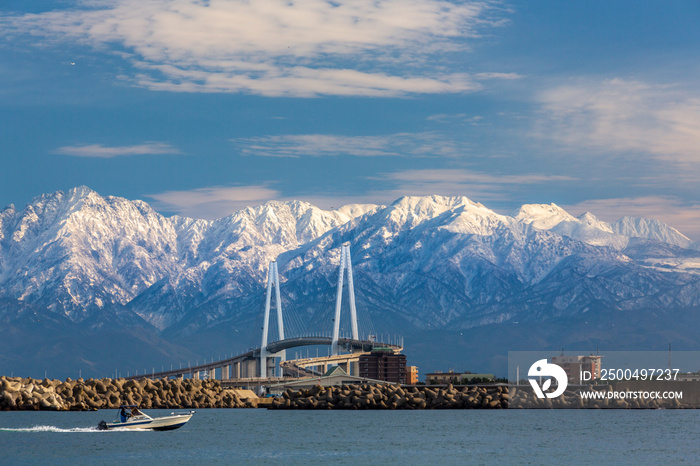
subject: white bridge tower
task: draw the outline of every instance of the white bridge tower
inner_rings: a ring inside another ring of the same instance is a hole
[[[339,355],[339,341],[340,318],[344,272],[347,268],[348,291],[351,315],[352,337],[355,340],[359,340],[358,329],[357,314],[356,310],[351,259],[349,242],[341,245],[341,251],[340,266],[337,293],[332,344],[331,350],[333,356]]]
[[[266,298],[263,325],[262,341],[260,351],[260,373],[261,377],[268,377],[267,362],[267,358],[271,356],[280,357],[283,362],[286,358],[286,351],[284,350],[274,354],[269,354],[267,350],[270,312],[272,289],[273,282],[275,287],[275,300],[277,317],[278,337],[279,341],[284,340],[284,329],[281,304],[279,278],[277,261],[270,261],[268,273]]]

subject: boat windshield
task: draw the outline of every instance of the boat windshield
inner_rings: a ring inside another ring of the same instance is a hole
[[[121,405],[118,412],[118,417],[121,422],[126,422],[132,418],[151,418],[146,415],[138,409],[138,405]]]

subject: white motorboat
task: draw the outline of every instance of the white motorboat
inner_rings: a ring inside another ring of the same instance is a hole
[[[107,422],[103,420],[98,424],[98,429],[102,430],[119,429],[138,429],[162,431],[176,429],[187,423],[196,411],[190,411],[186,413],[171,413],[171,415],[167,416],[153,418],[140,411],[136,405],[124,405],[120,407],[118,419],[112,422]]]

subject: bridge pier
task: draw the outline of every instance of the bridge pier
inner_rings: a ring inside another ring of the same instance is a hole
[[[192,379],[197,380],[201,379],[200,378],[200,374],[199,371],[196,371],[192,373]]]
[[[224,365],[223,367],[222,365],[221,380],[228,380],[230,377],[230,365]]]
[[[249,360],[251,361],[246,361],[244,368],[245,372],[242,377],[249,378],[256,377],[257,373],[257,365],[255,360]]]

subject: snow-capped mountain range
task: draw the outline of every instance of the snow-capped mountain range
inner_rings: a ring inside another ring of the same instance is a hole
[[[117,321],[126,326],[143,327],[167,339],[204,332],[217,326],[250,325],[259,311],[269,260],[278,259],[285,298],[293,301],[304,318],[313,319],[320,301],[337,279],[340,244],[351,243],[358,306],[364,306],[376,325],[402,329],[467,329],[502,323],[532,321],[629,310],[688,310],[700,307],[700,247],[677,230],[657,220],[625,217],[613,223],[602,222],[589,212],[575,218],[557,205],[525,205],[508,217],[464,197],[403,197],[388,206],[350,205],[328,212],[301,201],[281,202],[273,201],[212,221],[162,216],[144,202],[101,195],[85,187],[39,196],[18,212],[12,205],[0,212],[0,321],[10,323],[28,313],[46,312],[81,326]]]

